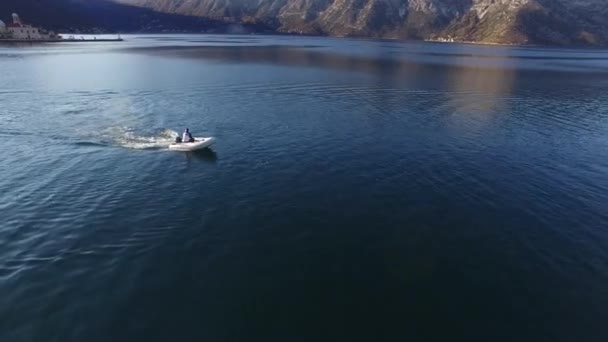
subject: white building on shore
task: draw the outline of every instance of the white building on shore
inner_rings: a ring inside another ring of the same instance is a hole
[[[0,39],[27,40],[49,40],[60,39],[60,37],[53,32],[48,32],[30,25],[22,24],[20,17],[16,13],[12,14],[13,23],[8,25],[7,25],[0,21]]]

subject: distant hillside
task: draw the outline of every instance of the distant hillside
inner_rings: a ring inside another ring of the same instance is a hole
[[[161,12],[207,17],[251,17],[265,23],[272,23],[280,31],[343,36],[398,37],[403,38],[438,39],[492,43],[579,45],[598,45],[608,43],[608,1],[604,0],[116,0],[122,3],[154,9]]]
[[[51,27],[101,27],[112,30],[148,31],[171,30],[228,30],[232,23],[241,23],[245,29],[256,31],[271,31],[302,34],[447,40],[491,43],[573,45],[606,45],[608,41],[608,0],[1,0],[0,13],[6,13],[7,18],[12,11],[19,11],[25,19]]]
[[[209,32],[228,32],[233,29],[232,24],[222,21],[200,17],[158,12],[152,9],[145,8],[123,4],[109,0],[0,0],[0,19],[8,23],[13,12],[19,13],[24,22],[38,25],[49,29],[61,31],[94,32]],[[258,25],[244,25],[243,29],[254,31],[265,31],[273,29]]]

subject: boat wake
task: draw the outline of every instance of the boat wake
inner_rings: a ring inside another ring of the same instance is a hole
[[[153,149],[166,149],[175,139],[180,134],[174,130],[163,128],[157,129],[147,132],[140,132],[128,127],[113,127],[102,131],[102,143],[112,146],[117,146],[130,149],[146,150]]]

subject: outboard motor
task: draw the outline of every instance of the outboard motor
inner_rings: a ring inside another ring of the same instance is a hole
[[[182,138],[178,136],[177,138],[176,136],[175,143],[182,143]]]

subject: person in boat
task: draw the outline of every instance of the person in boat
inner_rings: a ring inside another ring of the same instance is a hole
[[[186,128],[182,136],[182,142],[189,142],[191,143],[195,141],[195,140],[190,132],[188,128]]]

